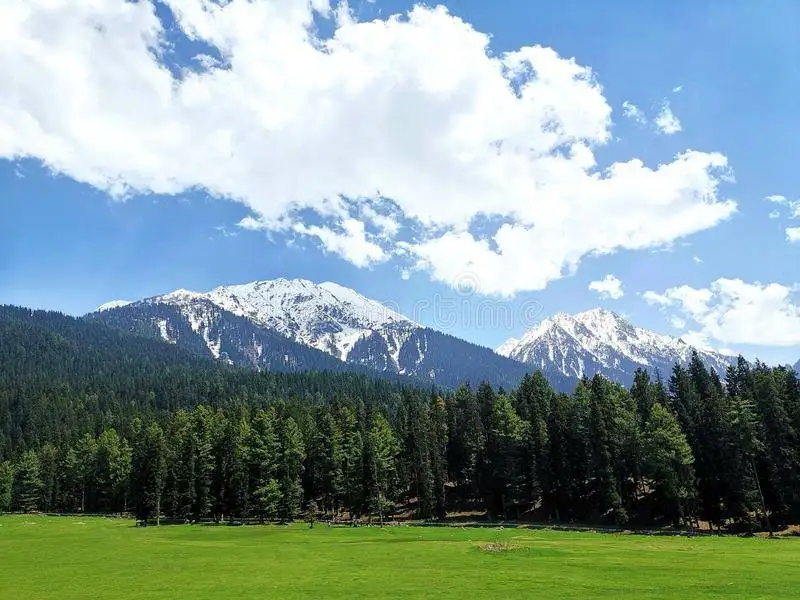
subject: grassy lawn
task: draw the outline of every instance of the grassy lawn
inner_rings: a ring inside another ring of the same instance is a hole
[[[137,528],[129,521],[96,518],[0,516],[0,598],[12,600],[115,599],[159,600],[163,599],[360,598],[549,598],[747,598],[798,598],[800,583],[800,539],[679,538],[505,529],[398,527],[376,528],[331,528],[320,524],[310,531],[306,525],[250,527],[172,526]],[[513,549],[494,553],[484,551],[483,544],[506,541]]]

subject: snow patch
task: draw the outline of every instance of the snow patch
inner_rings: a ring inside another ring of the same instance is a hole
[[[326,352],[346,361],[356,342],[376,331],[385,339],[393,354],[398,355],[401,342],[398,332],[414,330],[420,325],[380,303],[343,286],[330,282],[318,284],[302,279],[278,279],[269,281],[257,281],[245,284],[218,287],[206,293],[197,293],[182,289],[157,297],[156,301],[173,305],[181,309],[195,333],[211,324],[205,302],[247,319],[259,326],[273,330],[300,343]]]
[[[157,326],[162,339],[168,342],[173,342],[170,337],[168,332],[167,323],[166,319],[159,319],[157,322]]]
[[[101,305],[95,309],[95,312],[101,312],[114,309],[123,307],[133,303],[131,301],[123,300],[112,300]]]

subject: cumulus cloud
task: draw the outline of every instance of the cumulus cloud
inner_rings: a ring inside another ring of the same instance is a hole
[[[787,241],[790,243],[800,243],[800,227],[790,227],[785,230]]]
[[[590,282],[588,289],[597,292],[601,298],[618,299],[624,297],[624,292],[622,288],[622,282],[615,276],[611,274],[607,274],[603,279]]]
[[[655,118],[654,123],[660,132],[667,135],[671,135],[682,131],[682,127],[680,121],[672,111],[669,102],[665,100],[662,105],[659,113]]]
[[[634,104],[626,100],[622,104],[624,116],[633,120],[640,124],[646,124],[647,120],[642,110]]]
[[[673,327],[677,329],[684,329],[686,326],[686,320],[676,315],[670,316],[670,322]]]
[[[777,283],[748,283],[738,279],[721,278],[715,281],[707,288],[697,289],[687,285],[670,288],[662,293],[649,291],[642,295],[649,303],[658,305],[668,311],[676,311],[675,317],[688,319],[700,328],[688,333],[694,340],[715,340],[724,344],[746,344],[776,346],[791,346],[800,344],[800,304],[797,296],[800,286],[788,286]]]
[[[333,252],[359,267],[364,267],[374,262],[383,261],[387,257],[381,247],[367,239],[364,223],[353,219],[345,219],[339,232],[328,227],[314,226],[307,226],[302,223],[295,223],[292,228],[297,233],[313,236],[319,239],[327,250]]]
[[[716,225],[734,213],[736,203],[721,196],[718,187],[729,173],[724,155],[690,150],[652,167],[636,158],[602,167],[595,164],[595,148],[611,142],[611,109],[591,69],[542,46],[526,46],[503,54],[490,51],[490,37],[442,8],[415,7],[405,16],[358,22],[345,6],[325,0],[161,0],[176,20],[168,35],[189,37],[199,56],[178,60],[152,1],[30,0],[0,3],[0,158],[37,157],[50,169],[119,197],[142,193],[175,194],[194,189],[245,204],[252,212],[241,226],[308,236],[355,265],[364,266],[401,254],[408,268],[427,270],[432,278],[451,284],[466,272],[474,273],[479,293],[506,295],[537,289],[574,272],[585,256],[659,247]],[[471,225],[488,215],[498,223],[496,230],[479,236]],[[313,225],[300,216],[311,211],[321,219]],[[371,216],[360,210],[366,204],[376,212]]]
[[[672,90],[673,93],[678,93],[682,91],[683,87],[682,85],[675,86]]]
[[[774,194],[766,197],[765,199],[770,202],[787,208],[788,218],[800,218],[800,199],[796,200],[791,200],[783,195]],[[778,218],[780,215],[780,211],[774,211],[770,214],[770,218]]]

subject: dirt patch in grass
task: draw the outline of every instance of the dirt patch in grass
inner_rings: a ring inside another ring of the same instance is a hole
[[[497,542],[492,542],[481,544],[479,548],[482,552],[491,553],[502,553],[515,551],[521,549],[521,546],[505,541],[499,541]]]

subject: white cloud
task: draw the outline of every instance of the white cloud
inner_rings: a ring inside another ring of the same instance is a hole
[[[773,220],[776,219],[780,218],[780,211],[774,210],[769,213],[768,217]]]
[[[736,203],[721,197],[717,187],[727,174],[727,159],[720,154],[688,150],[652,168],[635,158],[602,168],[595,164],[594,148],[611,142],[611,109],[591,70],[544,47],[531,46],[499,55],[489,51],[490,37],[440,8],[415,7],[406,17],[357,23],[347,10],[323,0],[232,0],[223,4],[200,0],[162,0],[176,17],[176,27],[203,50],[178,77],[162,61],[175,58],[151,1],[30,0],[0,3],[0,158],[40,158],[50,169],[119,196],[147,193],[176,194],[195,188],[243,203],[253,211],[243,227],[287,231],[314,237],[329,250],[362,267],[404,251],[413,268],[428,269],[432,278],[452,284],[465,272],[475,273],[482,293],[510,295],[522,290],[537,290],[575,270],[586,255],[659,247],[716,225],[733,214]],[[502,224],[487,240],[473,236],[469,226],[477,216],[497,217]],[[334,34],[326,40],[317,36],[313,18],[332,18]],[[374,207],[377,215],[359,228],[351,222],[365,203]],[[303,211],[316,211],[324,223],[310,226],[297,216]],[[384,210],[384,199],[390,199],[393,211]]]
[[[786,196],[774,194],[764,198],[768,201],[788,208],[788,218],[800,218],[800,199],[796,200],[789,200]],[[774,211],[770,214],[770,218],[777,218],[781,215],[779,211]]]
[[[376,211],[372,206],[366,204],[361,207],[361,215],[375,226],[384,234],[389,237],[394,236],[399,230],[399,225],[396,219],[388,215],[382,214]]]
[[[622,104],[624,116],[633,120],[640,124],[646,124],[647,120],[642,110],[638,107],[632,103],[626,100]]]
[[[671,109],[669,102],[665,100],[662,105],[660,111],[654,120],[655,124],[660,132],[667,135],[671,135],[681,131],[682,127],[680,121],[674,114]]]
[[[622,288],[622,283],[618,278],[611,274],[607,274],[602,280],[593,281],[589,283],[588,289],[597,292],[601,298],[618,299],[624,297],[624,292]]]
[[[701,258],[698,256],[693,256],[692,261],[697,264],[701,264],[703,262]]]
[[[297,233],[313,236],[318,238],[327,250],[334,253],[351,262],[358,267],[364,267],[383,260],[387,257],[381,247],[367,239],[364,223],[353,219],[345,219],[342,225],[343,232],[335,231],[328,227],[312,226],[307,226],[301,223],[294,223],[293,230]]]
[[[707,336],[700,332],[696,331],[689,331],[681,334],[680,337],[683,341],[697,349],[709,351],[716,351],[716,348],[712,347]]]
[[[686,320],[675,315],[670,318],[670,322],[673,327],[677,329],[684,329],[686,326]]]
[[[747,344],[773,346],[787,346],[800,345],[800,305],[797,298],[798,286],[786,286],[778,283],[762,284],[757,282],[747,283],[739,279],[728,279],[722,278],[713,282],[708,288],[698,289],[685,285],[668,289],[662,294],[649,291],[642,296],[651,304],[658,304],[666,310],[677,310],[679,318],[689,319],[699,326],[699,330],[688,333],[696,339],[715,340],[724,344]],[[688,342],[684,334],[683,339]]]
[[[672,90],[673,93],[678,93],[682,91],[683,87],[682,85],[675,86]]]
[[[800,227],[791,227],[785,229],[787,241],[790,243],[800,243]]]

